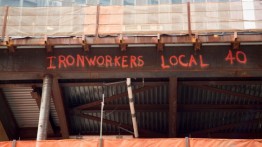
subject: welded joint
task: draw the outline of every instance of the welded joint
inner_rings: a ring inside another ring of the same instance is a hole
[[[120,34],[118,38],[119,42],[118,41],[121,52],[122,51],[126,51],[128,45],[126,44],[124,38],[122,34]]]
[[[46,50],[48,53],[53,51],[53,47],[50,43],[48,39],[48,37],[46,34],[44,37],[44,42]]]
[[[153,41],[156,45],[157,51],[162,52],[164,49],[164,45],[161,41],[161,34],[159,33],[158,32],[157,36],[152,38]]]
[[[231,44],[233,50],[234,49],[239,49],[240,47],[240,42],[238,40],[237,32],[234,32],[233,41]]]
[[[195,38],[193,42],[195,42],[193,44],[195,52],[196,51],[197,51],[201,49],[202,44],[198,36],[198,34],[195,34]]]
[[[85,35],[82,35],[82,42],[81,42],[83,50],[86,52],[89,52],[90,50],[90,45],[88,45],[86,39]]]
[[[7,35],[4,39],[5,45],[7,46],[8,50],[10,53],[14,53],[16,48],[13,44],[11,38],[8,36]]]

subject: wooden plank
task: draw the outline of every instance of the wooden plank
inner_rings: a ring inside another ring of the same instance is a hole
[[[88,109],[88,108],[96,106],[101,104],[102,100],[100,100],[86,104],[78,106],[72,109],[76,110],[74,111],[81,110]],[[128,93],[126,92],[123,93],[115,95],[105,98],[104,102],[106,102],[104,103],[108,102],[124,97],[128,95]],[[134,89],[133,91],[133,95],[134,94],[147,90],[152,88],[152,86],[146,86],[138,89]]]
[[[69,138],[69,133],[67,119],[65,111],[63,99],[59,83],[57,78],[53,78],[52,92],[53,96],[53,100],[58,116],[59,121],[59,125],[61,130],[62,137],[65,139]]]
[[[176,137],[177,135],[177,85],[178,87],[177,82],[177,78],[170,78],[169,81],[169,122],[168,120],[169,124],[169,137]]]
[[[11,110],[9,107],[9,106],[1,89],[0,91],[0,109],[1,107],[0,116],[0,121],[5,131],[6,135],[7,135],[9,140],[16,139],[17,137],[17,131],[18,127]]]

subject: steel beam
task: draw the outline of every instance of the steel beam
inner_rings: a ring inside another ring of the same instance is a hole
[[[0,116],[0,122],[2,125],[5,131],[5,133],[6,135],[3,134],[3,135],[8,137],[9,140],[17,139],[17,131],[18,127],[14,117],[10,108],[8,104],[2,91],[1,89],[0,92],[0,109],[1,107]]]
[[[177,78],[170,78],[169,81],[169,122],[168,120],[169,124],[169,137],[176,137],[177,135],[177,91],[178,93],[177,89],[178,85]]]
[[[60,86],[57,78],[54,78],[53,81],[52,89],[53,99],[58,116],[60,128],[61,128],[61,133],[63,138],[65,139],[69,138],[69,132],[68,128],[67,117],[65,111],[64,103],[62,95]]]
[[[233,42],[234,34],[229,34],[227,35],[220,36],[204,35],[198,36],[198,39],[201,40],[201,43],[229,43]],[[10,43],[15,46],[45,46],[45,39],[43,38],[25,38],[23,39],[12,39],[11,38]],[[117,45],[119,44],[119,40],[118,36],[114,37],[106,37],[102,38],[90,37],[86,37],[86,43],[89,45],[108,45],[113,44]],[[161,43],[166,44],[189,44],[187,43],[193,44],[192,37],[188,36],[161,36]],[[81,46],[82,44],[82,38],[48,38],[48,40],[49,44],[53,46],[60,45],[77,45]],[[145,36],[125,36],[125,43],[128,44],[155,44],[155,41],[151,38],[153,37]],[[244,35],[238,34],[238,41],[241,42],[262,42],[262,35],[260,34],[248,34]],[[0,45],[0,46],[4,46],[8,45],[3,42]]]

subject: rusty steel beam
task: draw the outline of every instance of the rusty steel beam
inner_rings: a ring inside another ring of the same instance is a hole
[[[4,127],[3,126],[1,120],[0,123],[0,141],[8,141],[9,139]]]
[[[156,132],[149,130],[147,130],[139,128],[139,135],[141,132],[141,136],[146,137],[166,137],[166,135],[161,133]],[[114,126],[123,128],[128,130],[132,130],[134,128],[130,125],[129,125],[118,122],[106,119],[103,119],[103,122],[107,124],[114,125]],[[74,114],[74,115],[84,118],[92,120],[99,122],[101,118],[99,117],[94,116],[80,113],[78,113]]]
[[[9,43],[15,46],[45,46],[45,38],[26,38],[22,39],[10,39]],[[202,43],[231,43],[234,39],[234,35],[232,34],[228,34],[230,35],[218,36],[198,36],[198,38],[201,42]],[[194,39],[193,41],[191,36],[161,36],[161,43],[166,44],[183,44],[194,43]],[[106,44],[104,45],[114,44],[119,45],[119,37],[117,36],[115,37],[108,37],[100,38],[90,37],[86,37],[86,43],[89,45],[101,45]],[[83,42],[82,43],[82,38],[48,38],[48,43],[53,46],[58,45],[77,45],[81,46]],[[155,40],[153,38],[155,37],[147,36],[125,36],[125,44],[155,44]],[[258,34],[252,34],[254,35],[247,34],[245,35],[238,35],[238,41],[241,42],[262,42],[262,35]],[[5,46],[8,44],[2,43],[0,43],[1,46]]]
[[[0,92],[0,109],[1,107],[0,116],[0,121],[5,131],[6,135],[7,136],[9,140],[17,139],[17,132],[18,126],[16,122],[12,112],[6,100],[4,93],[3,93],[1,89]]]
[[[202,78],[204,74],[207,77],[229,77],[233,78],[238,77],[260,77],[261,75],[262,70],[239,70],[235,69],[237,70],[226,70],[220,71],[214,70],[192,71],[185,71],[187,70],[177,71],[178,70],[170,71],[157,70],[147,71],[120,71],[122,72],[107,71],[107,72],[95,70],[91,72],[89,71],[80,72],[64,71],[61,72],[59,71],[53,74],[59,74],[61,80],[62,79],[96,79],[101,78],[99,79],[112,78],[123,78],[127,77],[136,78],[141,78],[145,77],[156,78],[168,77],[172,76],[181,77],[186,78],[184,77],[193,78],[191,77],[198,78]],[[15,72],[0,72],[0,80],[21,80],[36,79],[41,80],[45,72],[41,71],[31,72],[30,71],[26,72],[26,71],[17,72],[13,71]]]
[[[58,116],[59,121],[59,125],[61,130],[62,137],[65,139],[69,138],[69,131],[68,127],[67,118],[66,116],[64,104],[62,95],[59,83],[57,78],[53,78],[52,92],[53,100]]]
[[[205,86],[212,85],[262,85],[262,83],[261,78],[259,78],[255,80],[240,80],[242,81],[238,80],[218,81],[203,81],[205,80],[197,81],[180,81],[179,83],[186,85],[207,85]]]
[[[144,111],[142,112],[147,111],[167,111],[168,109],[168,105],[166,104],[136,104],[135,107],[136,111],[141,111],[139,112]],[[130,111],[129,105],[127,104],[105,104],[104,109],[104,111]],[[87,109],[83,110],[86,112],[93,111],[101,111],[101,110],[100,106],[94,106],[96,107],[91,107]]]
[[[35,127],[27,127],[25,128],[19,128],[18,131],[18,135],[21,141],[22,140],[35,140],[37,132],[37,129],[39,128]],[[57,140],[64,139],[59,135],[61,134],[48,134],[47,140]]]
[[[178,105],[178,111],[181,112],[186,112],[207,111],[243,111],[241,112],[246,111],[262,112],[262,105],[260,104],[182,104]]]
[[[169,137],[176,137],[177,135],[177,99],[178,93],[177,95],[178,89],[177,91],[178,86],[177,82],[178,84],[177,78],[169,78],[169,122],[168,120],[169,124]]]
[[[100,100],[86,104],[78,106],[72,109],[75,111],[77,111],[87,109],[101,104],[102,101]],[[115,95],[105,98],[104,102],[106,102],[104,103],[108,102],[124,97],[128,96],[128,93],[126,92],[123,93]],[[134,89],[133,91],[133,95],[134,94],[147,90],[152,88],[152,86],[146,86],[138,89]]]
[[[262,105],[260,104],[214,104],[177,104],[177,111],[180,112],[187,112],[206,111],[248,111],[261,112],[262,110]],[[136,104],[135,107],[136,111],[142,112],[151,111],[163,111],[167,112],[169,111],[168,107],[170,106],[166,104]],[[104,107],[104,111],[108,112],[113,111],[129,111],[129,106],[126,104],[115,105],[113,104],[106,104]],[[84,110],[86,112],[100,112],[101,110],[100,106],[95,106]]]

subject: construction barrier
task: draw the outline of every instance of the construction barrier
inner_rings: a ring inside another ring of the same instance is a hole
[[[185,138],[167,138],[165,139],[104,139],[103,142],[103,147],[261,147],[262,145],[262,139],[219,139]],[[73,140],[69,139],[71,140],[49,140],[41,141],[35,142],[37,141],[14,141],[0,142],[0,147],[56,147],[99,147],[99,140],[97,139],[85,139]]]
[[[178,4],[169,4],[137,6],[95,6],[61,7],[0,7],[0,16],[7,19],[0,19],[0,35],[4,31],[3,35],[11,37],[12,36],[31,37],[42,36],[66,36],[99,35],[129,34],[133,35],[168,34],[188,34],[188,32],[196,33],[219,32],[253,31],[261,31],[262,25],[262,4],[258,1],[244,1],[242,2],[218,2],[198,3],[186,4],[188,3]]]

